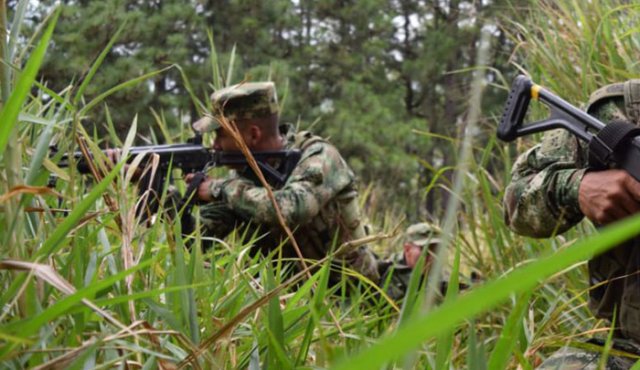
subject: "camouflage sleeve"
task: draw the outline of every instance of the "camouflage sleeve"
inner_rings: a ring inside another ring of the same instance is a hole
[[[210,237],[224,238],[237,226],[243,222],[227,205],[220,201],[214,201],[209,203],[205,204],[200,207],[200,218],[202,225],[204,235]]]
[[[512,180],[505,192],[504,202],[506,222],[511,229],[520,234],[535,237],[547,237],[564,232],[580,221],[584,217],[578,206],[578,191],[580,183],[585,171],[583,161],[583,151],[576,138],[564,130],[556,130],[547,133],[540,144],[521,155],[516,162],[512,171]]]
[[[325,143],[315,143],[305,150],[301,159],[283,188],[274,191],[275,198],[285,220],[289,224],[302,224],[310,220],[319,213],[324,206],[344,189],[354,181],[354,176],[344,160],[333,146]],[[213,197],[224,201],[231,209],[244,217],[250,218],[259,223],[272,224],[277,224],[277,217],[271,201],[265,188],[254,185],[251,181],[238,177],[230,179],[214,182],[211,187]]]

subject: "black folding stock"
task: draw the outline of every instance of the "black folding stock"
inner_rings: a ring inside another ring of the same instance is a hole
[[[566,129],[589,145],[589,165],[595,169],[616,168],[624,169],[640,182],[640,128],[628,122],[616,121],[606,124],[531,81],[528,77],[521,75],[514,80],[497,132],[497,138],[509,142],[519,137],[558,128]],[[536,100],[547,106],[550,111],[550,116],[546,119],[525,124],[525,119],[531,100]]]

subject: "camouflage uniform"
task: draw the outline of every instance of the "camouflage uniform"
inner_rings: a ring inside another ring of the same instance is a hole
[[[583,219],[578,202],[579,186],[588,165],[588,151],[586,145],[565,130],[549,131],[541,143],[521,155],[514,165],[511,182],[506,190],[504,199],[506,222],[512,229],[520,234],[535,237],[547,237],[564,232]],[[640,239],[636,238],[590,260],[588,264],[590,281],[590,306],[596,317],[611,320],[616,309],[618,313],[617,324],[620,329],[618,335],[640,342],[640,274]],[[638,111],[640,100],[640,84],[636,80],[604,87],[593,94],[588,105],[587,111],[605,123],[614,120],[623,120],[636,124],[640,123]]]
[[[366,236],[359,206],[355,176],[335,147],[323,139],[308,132],[302,132],[288,137],[286,148],[291,149],[300,149],[302,154],[298,163],[282,188],[274,189],[274,196],[287,224],[292,230],[304,257],[310,259],[320,259],[326,256],[332,247]],[[214,180],[210,188],[214,200],[201,208],[202,221],[206,235],[223,237],[240,224],[251,224],[261,237],[254,247],[263,252],[269,252],[280,246],[287,237],[279,225],[275,210],[266,190],[256,179],[249,167],[243,170],[233,171],[228,177]],[[222,89],[212,95],[213,114],[195,122],[194,127],[201,132],[218,128],[217,116],[223,113],[226,119],[251,118],[277,113],[277,100],[273,83],[247,83]],[[344,254],[336,263],[345,264],[378,284],[380,278],[376,256],[365,245]],[[290,244],[286,242],[282,250],[283,258],[296,258],[296,253]]]
[[[302,148],[302,157],[283,188],[273,191],[276,201],[288,226],[292,229],[303,256],[310,259],[320,259],[326,256],[333,245],[338,246],[345,242],[365,237],[358,204],[355,176],[334,147],[323,140],[305,131],[295,136],[302,140],[300,147],[294,142],[289,142],[289,148]],[[267,190],[255,181],[250,170],[233,173],[226,178],[213,180],[210,193],[214,196],[214,204],[203,207],[201,213],[205,229],[208,235],[225,236],[235,225],[228,223],[229,214],[236,224],[250,222],[261,227],[261,232],[268,232],[267,236],[258,241],[258,247],[264,252],[269,252],[287,238],[280,226],[271,200],[268,196]],[[377,283],[379,278],[376,258],[367,247],[362,246],[346,254],[343,258],[347,265]],[[283,258],[296,258],[296,253],[288,243],[283,250]],[[224,217],[220,217],[221,205],[226,206]]]

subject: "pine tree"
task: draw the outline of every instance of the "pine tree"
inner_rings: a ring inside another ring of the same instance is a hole
[[[72,80],[77,87],[86,75],[94,61],[106,46],[119,27],[124,25],[125,29],[109,53],[94,79],[85,92],[85,98],[89,100],[115,85],[173,64],[179,64],[190,75],[205,73],[203,65],[208,43],[202,19],[197,13],[195,3],[177,0],[139,1],[105,0],[101,1],[69,1],[64,7],[51,49],[41,75],[46,84],[55,91],[63,90]],[[116,127],[124,132],[137,113],[141,128],[149,127],[154,119],[149,109],[162,110],[169,123],[180,124],[179,112],[184,111],[197,114],[185,90],[178,69],[173,69],[141,84],[134,86],[114,95],[106,100]],[[100,107],[92,112],[88,120],[100,128],[105,120],[104,108]],[[198,79],[194,81],[196,91],[205,91],[207,80]],[[51,0],[41,4],[45,8],[50,5]]]

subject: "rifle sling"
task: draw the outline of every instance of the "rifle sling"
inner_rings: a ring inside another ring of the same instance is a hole
[[[596,169],[608,168],[615,160],[614,155],[621,145],[633,137],[640,135],[640,127],[621,120],[615,120],[608,124],[593,137],[589,144],[589,159],[588,157],[589,166]]]

